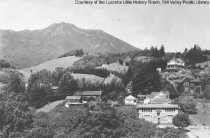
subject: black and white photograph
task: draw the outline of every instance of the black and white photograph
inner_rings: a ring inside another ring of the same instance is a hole
[[[210,0],[205,0],[0,0],[0,138],[210,138]]]

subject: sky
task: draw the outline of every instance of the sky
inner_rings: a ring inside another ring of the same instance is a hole
[[[160,47],[163,43],[167,52],[172,52],[184,51],[184,48],[191,48],[194,44],[198,44],[203,49],[210,49],[209,45],[210,43],[210,5],[133,5],[81,5],[75,4],[75,0],[0,0],[0,29],[8,29],[17,31],[27,29],[42,29],[54,23],[64,22],[73,24],[81,28],[88,29],[100,29],[132,45],[141,49],[148,48],[152,46],[156,46]]]

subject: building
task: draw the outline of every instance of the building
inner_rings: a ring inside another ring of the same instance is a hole
[[[169,72],[179,72],[177,71],[181,70],[185,68],[185,64],[183,60],[180,58],[173,58],[167,62],[167,65],[166,70]]]
[[[146,120],[154,123],[168,125],[172,125],[172,118],[177,114],[178,114],[179,109],[178,105],[172,104],[171,105],[171,101],[169,97],[169,92],[167,91],[162,91],[158,92],[151,92],[151,94],[145,96],[147,97],[144,100],[143,104],[138,104],[137,107],[139,114],[139,118],[142,118]]]
[[[137,103],[136,98],[131,95],[130,95],[126,97],[125,100],[125,105],[136,105]]]
[[[83,91],[81,95],[82,97],[82,101],[89,101],[93,100],[94,101],[101,102],[101,99],[102,91],[84,91],[84,93]]]
[[[166,125],[171,125],[172,123],[173,118],[177,113],[178,115],[179,109],[180,109],[178,105],[170,104],[146,104],[140,105],[140,103],[137,107],[139,114],[139,118],[141,118],[151,122],[155,123],[159,125],[163,124]]]
[[[67,96],[65,100],[66,100],[65,106],[68,107],[71,105],[79,105],[83,104],[82,99],[82,97],[80,96]]]
[[[202,91],[201,82],[202,84],[201,80],[197,79],[193,77],[190,77],[186,76],[181,79],[179,80],[173,80],[173,81],[176,85],[177,86],[179,85],[183,87],[184,91],[185,92],[186,92],[192,95],[196,93],[195,92],[198,94],[200,94]]]

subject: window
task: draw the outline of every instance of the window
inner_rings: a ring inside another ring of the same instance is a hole
[[[152,112],[152,109],[142,109],[142,112]]]

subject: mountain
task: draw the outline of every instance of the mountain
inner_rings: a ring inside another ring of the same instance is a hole
[[[111,53],[119,53],[138,50],[140,50],[123,41],[119,39],[100,30],[81,29],[72,24],[66,23],[57,23],[50,26],[44,29],[38,30],[26,30],[20,31],[4,30],[0,30],[0,58],[4,59],[10,62],[18,68],[24,68],[33,66],[49,60],[54,59],[63,54],[75,49],[82,49],[89,54],[102,53],[110,52]]]

